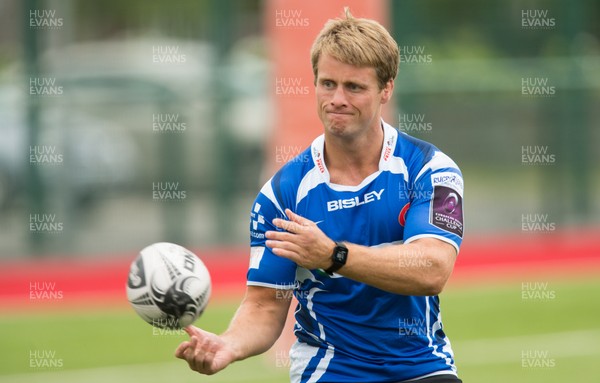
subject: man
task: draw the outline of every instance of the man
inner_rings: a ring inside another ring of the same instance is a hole
[[[298,301],[294,330],[297,340],[290,352],[292,382],[458,382],[452,349],[442,327],[438,296],[450,275],[462,240],[462,177],[457,165],[434,146],[399,132],[381,120],[381,107],[391,99],[399,58],[398,45],[381,25],[371,20],[354,18],[346,9],[345,19],[329,20],[313,44],[311,56],[315,81],[318,114],[325,131],[301,154],[278,171],[262,188],[253,206],[251,216],[251,256],[246,295],[226,332],[219,336],[194,327],[186,329],[191,338],[176,349],[176,356],[186,360],[192,369],[205,374],[217,373],[231,363],[264,352],[270,348],[282,332],[291,299],[282,289],[291,289]]]

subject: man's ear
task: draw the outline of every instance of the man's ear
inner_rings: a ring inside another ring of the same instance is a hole
[[[382,96],[381,103],[384,104],[388,102],[391,98],[393,93],[394,86],[394,82],[393,80],[389,80],[385,85],[383,89],[382,90]]]

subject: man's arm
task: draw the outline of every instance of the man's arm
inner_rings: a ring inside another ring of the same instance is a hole
[[[185,329],[190,336],[190,340],[181,343],[175,353],[176,357],[187,361],[191,369],[204,374],[211,375],[223,369],[233,362],[244,359],[251,356],[260,354],[268,350],[278,338],[285,324],[291,299],[291,294],[278,294],[276,289],[264,287],[248,286],[246,295],[233,318],[227,330],[219,336],[192,326]]]
[[[453,269],[457,250],[450,244],[432,237],[424,237],[407,244],[380,247],[369,247],[346,243],[349,253],[347,262],[337,273],[344,276],[393,293],[408,295],[436,295],[441,292]],[[332,265],[331,254],[335,245],[334,241],[327,237],[313,222],[286,209],[289,220],[275,219],[273,223],[286,231],[270,231],[266,233],[268,239],[267,246],[273,249],[274,254],[287,258],[308,269],[327,269]]]
[[[436,238],[428,237],[418,239],[408,244],[394,245],[378,248],[347,244],[349,251],[348,262],[337,272],[344,276],[390,292],[406,295],[424,295],[429,296],[438,295],[443,289],[452,272],[456,257],[456,251],[453,246]]]

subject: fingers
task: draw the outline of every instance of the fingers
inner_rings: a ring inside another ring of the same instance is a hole
[[[177,348],[175,352],[175,355],[177,358],[186,360],[192,369],[196,370],[193,366],[193,361],[198,353],[197,347],[200,338],[205,338],[201,332],[201,330],[193,326],[184,327],[184,331],[190,336],[190,340],[182,342]]]
[[[270,240],[266,242],[271,242],[274,246],[277,242],[289,242],[294,240],[295,233],[294,235],[294,233],[278,231],[267,231],[265,235],[268,240]],[[268,243],[267,244],[268,247],[273,247]]]
[[[286,231],[286,232],[293,233],[298,233],[301,229],[303,226],[295,222],[279,218],[275,218],[272,223],[277,227]]]
[[[194,326],[191,326],[191,325],[184,328],[184,331],[191,337],[195,335],[196,336],[203,337],[202,330]]]
[[[266,243],[267,247],[271,248],[274,254],[280,256],[297,261],[298,256],[303,252],[301,246],[291,242],[271,240],[267,240]]]
[[[289,209],[285,209],[285,212],[289,220],[297,223],[301,225],[304,225],[313,222],[293,212]]]
[[[303,266],[302,261],[303,258],[296,252],[279,248],[273,248],[273,253],[278,256],[284,258],[286,258],[296,263],[301,266]]]
[[[175,352],[176,357],[181,359],[185,359],[185,353],[191,346],[192,348],[191,342],[191,338],[190,341],[185,341],[180,344],[177,348]],[[183,329],[186,331],[190,337],[195,336],[201,336],[199,329],[193,326],[189,326]]]
[[[289,233],[298,234],[305,230],[311,226],[312,222],[307,220],[304,224],[292,221],[279,218],[275,218],[272,222],[277,227]]]
[[[184,354],[186,350],[190,347],[190,342],[188,341],[184,341],[178,346],[175,352],[175,356],[180,359],[185,359]]]
[[[211,375],[217,372],[220,368],[215,366],[214,363],[215,356],[221,346],[209,337],[205,337],[201,340],[194,336],[192,338],[195,352],[192,354],[192,358],[187,360],[191,369],[204,374]]]
[[[303,267],[310,269],[321,268],[324,263],[329,264],[329,250],[325,251],[323,250],[331,241],[314,222],[297,214],[293,213],[290,209],[286,209],[285,213],[289,220],[278,218],[273,219],[273,224],[278,228],[285,231],[278,231],[272,230],[265,233],[267,239],[266,246],[272,250],[273,254],[290,260]]]
[[[307,241],[311,241],[313,236],[311,235],[305,238],[299,237],[293,233],[286,232],[268,231],[266,234],[267,241],[265,242],[266,246],[274,250],[275,255],[286,255],[279,252],[286,250],[292,253],[300,254]]]
[[[312,221],[304,217],[293,212],[289,209],[286,209],[285,212],[289,220],[296,223],[302,227],[314,225],[316,226],[316,224]]]
[[[289,209],[285,209],[285,213],[289,220],[278,218],[273,219],[273,224],[277,227],[286,231],[293,233],[297,233],[301,230],[307,226],[314,224],[311,220],[305,218],[293,212]]]
[[[188,348],[182,352],[183,359],[187,361],[190,368],[191,369],[198,372],[204,372],[205,366],[205,352],[202,348],[202,344],[196,336],[191,336]]]
[[[186,360],[190,368],[195,371],[200,372],[204,372],[204,365],[205,353],[202,347],[198,347],[199,341],[198,337],[192,336],[190,342],[190,352],[186,356]]]
[[[218,353],[224,354],[224,343],[217,336],[193,326],[189,326],[184,329],[190,336],[190,340],[182,342],[177,348],[175,352],[175,356],[186,361],[191,369],[203,374],[212,375],[226,366],[230,362],[224,363],[216,363],[215,359]]]

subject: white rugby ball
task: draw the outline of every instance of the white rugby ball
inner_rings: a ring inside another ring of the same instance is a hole
[[[127,284],[127,296],[131,305],[140,317],[155,327],[175,329],[181,328],[191,325],[203,312],[208,302],[211,291],[211,284],[210,275],[204,264],[194,253],[183,247],[172,243],[161,242],[153,244],[143,249],[131,264]]]

